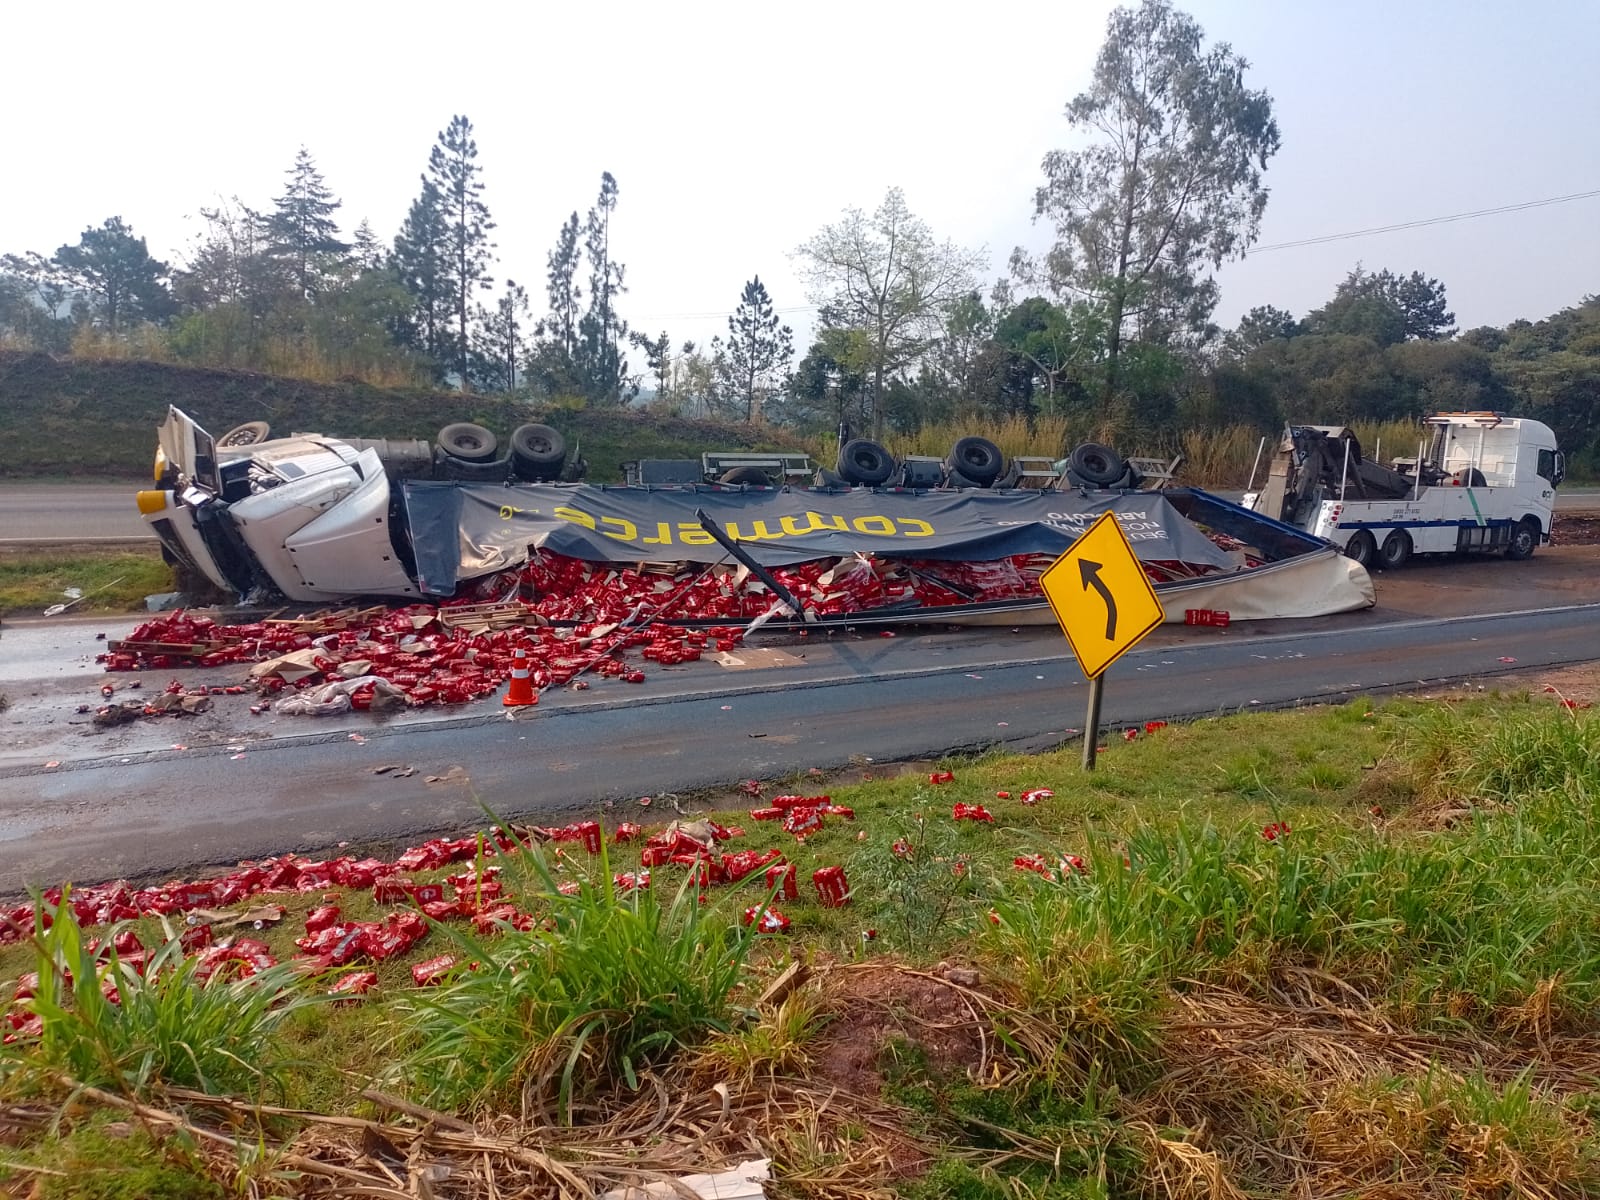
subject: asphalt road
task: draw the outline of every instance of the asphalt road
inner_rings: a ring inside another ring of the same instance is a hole
[[[865,754],[879,761],[915,759],[994,744],[1032,750],[1061,743],[1082,720],[1088,687],[1057,641],[989,636],[938,649],[863,642],[800,670],[688,675],[653,702],[594,703],[571,692],[509,720],[491,705],[469,715],[365,726],[358,740],[347,730],[190,750],[162,750],[0,767],[0,892],[16,892],[23,884],[155,875],[289,850],[321,851],[341,842],[391,845],[427,832],[482,824],[482,804],[507,818],[567,819],[603,804],[842,765]],[[1138,648],[1107,673],[1105,727],[1284,705],[1444,680],[1600,658],[1600,604],[1519,613],[1372,624],[1356,616],[1333,627]],[[406,780],[372,774],[375,765],[412,764],[418,772]]]
[[[139,486],[138,482],[77,484],[9,482],[0,485],[0,546],[8,542],[34,542],[91,543],[97,541],[154,540],[134,508],[133,495]],[[1600,488],[1562,489],[1558,494],[1557,511],[1579,511],[1600,508]],[[1234,499],[1237,493],[1223,493]]]
[[[59,541],[79,543],[106,540],[146,539],[154,542],[154,537],[135,509],[134,494],[141,484],[134,482],[98,482],[77,484],[13,482],[0,483],[0,545],[8,541]]]

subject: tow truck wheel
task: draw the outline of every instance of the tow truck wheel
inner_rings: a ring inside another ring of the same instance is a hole
[[[1524,517],[1515,525],[1505,552],[1508,559],[1516,561],[1526,560],[1532,556],[1539,542],[1540,528],[1536,519],[1532,517]]]
[[[1346,556],[1364,567],[1371,565],[1376,555],[1376,544],[1372,534],[1364,529],[1355,532],[1346,544],[1345,551]]]
[[[1408,563],[1413,551],[1413,544],[1409,535],[1402,530],[1392,530],[1381,545],[1379,564],[1384,570],[1396,570]]]

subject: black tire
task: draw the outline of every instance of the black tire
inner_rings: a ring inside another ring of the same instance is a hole
[[[1068,469],[1093,486],[1112,487],[1127,471],[1127,463],[1117,452],[1105,446],[1093,443],[1084,443],[1074,448],[1068,458]]]
[[[1505,551],[1506,558],[1515,561],[1522,561],[1532,557],[1540,541],[1542,530],[1536,517],[1525,516],[1514,527]]]
[[[983,489],[984,485],[967,477],[958,471],[952,471],[947,469],[944,486],[951,489]]]
[[[725,485],[748,485],[768,487],[772,486],[772,480],[764,469],[753,466],[743,466],[730,469],[719,478],[718,482]]]
[[[1486,487],[1486,481],[1482,472],[1477,468],[1468,468],[1457,473],[1456,477],[1463,487]]]
[[[511,474],[512,462],[509,457],[486,462],[473,462],[442,453],[436,457],[433,475],[436,479],[466,482],[506,482]]]
[[[1413,552],[1413,543],[1411,537],[1403,530],[1396,529],[1390,532],[1384,540],[1378,552],[1378,565],[1385,570],[1398,570],[1408,562]]]
[[[437,446],[446,456],[469,463],[485,463],[495,460],[499,440],[493,432],[477,424],[466,422],[459,422],[442,427],[437,437]]]
[[[877,443],[868,439],[855,439],[844,444],[841,448],[838,461],[838,473],[852,484],[862,486],[880,486],[887,482],[894,469],[894,460],[887,450]]]
[[[524,424],[514,429],[510,441],[510,457],[519,478],[538,481],[554,480],[559,477],[567,456],[567,447],[561,434],[550,426],[539,424]]]
[[[266,421],[253,421],[234,427],[216,439],[215,445],[217,449],[246,447],[268,440],[270,436],[270,427]]]
[[[824,467],[819,467],[815,476],[815,486],[823,488],[850,488],[849,482],[836,472]]]
[[[1355,532],[1346,544],[1344,552],[1346,556],[1364,567],[1370,567],[1376,558],[1377,548],[1375,540],[1370,531],[1363,529]]]
[[[983,486],[992,485],[1004,472],[1005,462],[1002,452],[992,441],[982,437],[970,436],[959,439],[952,448],[946,462],[948,468]]]

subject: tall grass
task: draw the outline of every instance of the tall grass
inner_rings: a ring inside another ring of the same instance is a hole
[[[647,1065],[732,1025],[733,994],[745,976],[747,956],[756,936],[740,928],[737,914],[726,909],[741,898],[702,905],[690,878],[665,902],[650,888],[618,893],[603,854],[596,879],[571,897],[559,893],[537,850],[528,847],[518,859],[533,863],[545,886],[546,920],[530,931],[480,938],[443,926],[472,968],[460,970],[438,989],[406,996],[398,1005],[413,1046],[404,1061],[403,1079],[414,1081],[432,1102],[465,1110],[552,1099],[569,1116],[573,1101],[620,1077],[632,1088]]]
[[[1263,985],[1277,965],[1300,962],[1341,977],[1429,1026],[1461,1021],[1526,1023],[1544,1027],[1600,1015],[1600,946],[1590,932],[1600,926],[1600,724],[1558,709],[1490,728],[1466,721],[1443,724],[1412,752],[1442,795],[1467,804],[1476,796],[1498,801],[1503,807],[1470,815],[1449,833],[1413,838],[1376,836],[1370,831],[1333,823],[1267,838],[1259,830],[1223,830],[1209,823],[1172,829],[1144,826],[1097,844],[1090,871],[1052,884],[1027,877],[995,911],[999,920],[980,940],[1025,997],[1104,1050],[1137,1046],[1155,983],[1191,978]]]
[[[39,981],[33,998],[23,1003],[42,1019],[42,1036],[27,1063],[69,1076],[74,1082],[144,1096],[158,1085],[190,1087],[220,1095],[260,1096],[267,1084],[280,1084],[285,1063],[273,1034],[287,1018],[318,999],[302,986],[302,975],[294,964],[282,964],[242,979],[197,979],[198,960],[187,956],[173,931],[137,971],[108,948],[120,927],[104,931],[106,951],[91,949],[74,917],[69,895],[52,911],[39,907],[33,941]]]

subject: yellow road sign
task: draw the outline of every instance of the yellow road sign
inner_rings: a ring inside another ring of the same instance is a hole
[[[1105,511],[1040,577],[1040,584],[1087,678],[1094,679],[1165,620],[1161,603],[1113,512]]]

